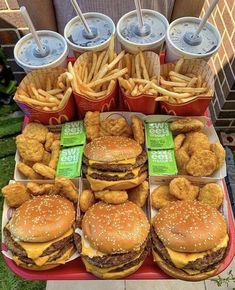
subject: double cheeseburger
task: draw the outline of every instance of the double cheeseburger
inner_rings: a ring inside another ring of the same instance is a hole
[[[153,247],[152,249],[154,260],[162,270],[169,275],[182,280],[197,281],[203,280],[216,274],[217,269],[225,256],[229,239],[225,220],[221,213],[214,208],[196,201],[179,201],[171,203],[168,207],[162,208],[154,218],[152,224],[152,241]]]
[[[126,137],[118,136],[106,136],[95,139],[84,147],[84,157],[83,161],[84,163],[83,170],[91,187],[92,190],[97,191],[106,189],[117,190],[123,190],[135,187],[143,182],[147,176],[147,167],[146,163],[147,159],[147,154],[135,140]]]
[[[39,196],[27,201],[17,209],[12,218],[4,229],[4,239],[7,246],[13,255],[13,259],[18,266],[32,270],[45,270],[50,269],[65,263],[72,255],[75,251],[73,239],[73,231],[72,227],[75,219],[75,212],[73,204],[63,197],[50,195],[51,196]]]
[[[97,203],[88,209],[83,218],[82,223],[82,231],[80,234],[80,239],[81,245],[79,248],[81,256],[87,271],[102,279],[114,279],[126,277],[139,269],[148,253],[149,245],[149,234],[150,226],[143,210],[133,203],[129,201],[116,205],[107,204],[102,202]]]

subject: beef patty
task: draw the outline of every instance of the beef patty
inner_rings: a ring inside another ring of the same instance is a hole
[[[147,161],[147,154],[145,151],[141,151],[143,152],[138,156],[136,158],[136,163],[134,164],[120,164],[102,163],[93,163],[91,167],[102,171],[121,172],[125,172],[129,170],[133,169],[142,165]],[[89,160],[87,157],[83,156],[83,163],[85,163],[88,167],[89,165]]]
[[[129,172],[127,171],[124,176],[120,177],[117,175],[107,175],[109,174],[105,172],[98,170],[100,171],[91,174],[90,176],[95,179],[105,180],[110,181],[127,180],[135,178],[135,176],[131,171]],[[140,170],[138,175],[142,174],[143,172],[147,170],[147,164],[145,164],[141,166]],[[87,167],[85,166],[84,165],[82,169],[84,174],[87,174]]]
[[[222,248],[218,250],[210,253],[206,255],[202,258],[199,258],[195,260],[190,262],[181,269],[185,269],[200,270],[198,271],[204,272],[209,271],[216,267],[220,261],[224,258],[226,250],[226,248]],[[165,247],[153,229],[152,228],[151,234],[153,247],[155,252],[158,253],[163,260],[172,266],[175,267]]]
[[[124,263],[128,263],[128,265],[133,262],[138,260],[137,264],[146,257],[148,253],[151,246],[151,245],[150,235],[142,245],[139,251],[132,251],[127,253],[107,255],[90,258],[89,256],[83,256],[85,255],[81,256],[86,259],[89,263],[101,268],[107,268],[124,264]],[[140,257],[136,259],[133,258],[140,254]],[[128,261],[132,261],[129,264]],[[129,268],[129,267],[130,266],[126,267]]]
[[[11,252],[19,257],[27,257],[27,254],[25,250],[13,239],[9,230],[5,227],[4,228],[3,232],[4,234],[5,242],[7,247]],[[41,257],[52,254],[54,252],[62,249],[72,242],[73,244],[73,234],[71,234],[71,235],[50,245],[51,246],[44,250],[41,256]]]

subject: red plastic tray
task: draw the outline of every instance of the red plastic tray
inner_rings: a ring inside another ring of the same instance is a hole
[[[35,271],[27,270],[23,268],[19,267],[10,259],[4,256],[3,256],[6,263],[9,268],[17,275],[29,280],[93,280],[98,279],[90,274],[86,272],[85,268],[80,258],[78,258],[66,264],[50,270],[44,271]],[[134,280],[149,280],[168,279],[172,279],[172,278],[159,269],[153,261],[152,255],[149,255],[140,269],[136,272],[125,279]],[[235,254],[235,230],[234,221],[228,194],[225,182],[223,180],[224,191],[226,196],[226,200],[228,205],[228,228],[230,239],[226,257],[217,272],[217,274],[222,272],[229,266],[232,261]],[[2,243],[2,249],[6,250],[6,246]]]

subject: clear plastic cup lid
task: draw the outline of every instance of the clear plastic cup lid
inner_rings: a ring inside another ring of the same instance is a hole
[[[197,29],[201,20],[196,21],[190,20],[182,20],[181,22],[177,22],[170,28],[169,33],[169,37],[171,41],[175,46],[181,50],[186,52],[200,55],[207,54],[213,51],[218,47],[219,43],[219,39],[217,34],[211,25],[207,23],[196,38],[192,39],[193,36]]]
[[[70,42],[81,47],[91,47],[99,45],[103,43],[109,39],[114,32],[113,27],[113,23],[104,17],[97,15],[96,12],[93,16],[90,12],[88,15],[84,14],[86,20],[91,31],[91,34],[87,33],[87,32],[84,27],[84,26],[79,17],[76,18],[76,21],[71,21],[71,25],[68,28],[67,34],[66,36]]]
[[[119,31],[122,36],[122,37],[131,42],[140,44],[151,43],[158,41],[164,37],[166,33],[167,27],[164,21],[157,14],[153,13],[150,12],[152,11],[144,11],[143,9],[142,13],[144,21],[144,26],[142,29],[139,27],[138,20],[136,12],[130,14],[125,17],[124,16],[121,22],[120,20],[120,27]]]
[[[42,56],[39,50],[32,35],[30,35],[24,39],[19,40],[18,48],[15,52],[19,61],[26,65],[39,67],[45,65],[52,63],[61,57],[61,56],[67,48],[65,42],[59,34],[55,33],[41,32],[39,30],[38,34],[41,42],[45,50],[45,54]]]

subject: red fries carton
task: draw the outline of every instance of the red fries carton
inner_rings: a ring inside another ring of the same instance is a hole
[[[46,69],[33,71],[26,76],[22,81],[19,86],[15,94],[14,99],[17,104],[28,118],[31,123],[32,121],[41,123],[45,125],[57,125],[66,122],[74,120],[76,116],[73,94],[71,93],[68,99],[65,103],[62,108],[55,110],[44,110],[42,106],[38,106],[21,100],[19,96],[26,93],[29,98],[35,97],[32,91],[31,86],[33,83],[34,88],[46,90],[46,84],[49,77],[51,80],[51,84],[52,88],[55,88],[55,84],[59,76],[67,70],[60,68],[54,68],[52,69]],[[35,101],[40,101],[39,99]]]
[[[203,115],[209,105],[214,93],[214,74],[208,63],[201,59],[186,59],[183,63],[180,73],[184,74],[191,73],[197,75],[201,75],[203,82],[207,82],[207,86],[209,89],[209,94],[202,94],[193,99],[183,103],[172,103],[165,101],[161,101],[160,104],[161,113],[170,115],[185,116],[199,116]],[[163,77],[168,75],[168,74],[173,68],[174,64],[168,63],[161,65],[161,74]]]

